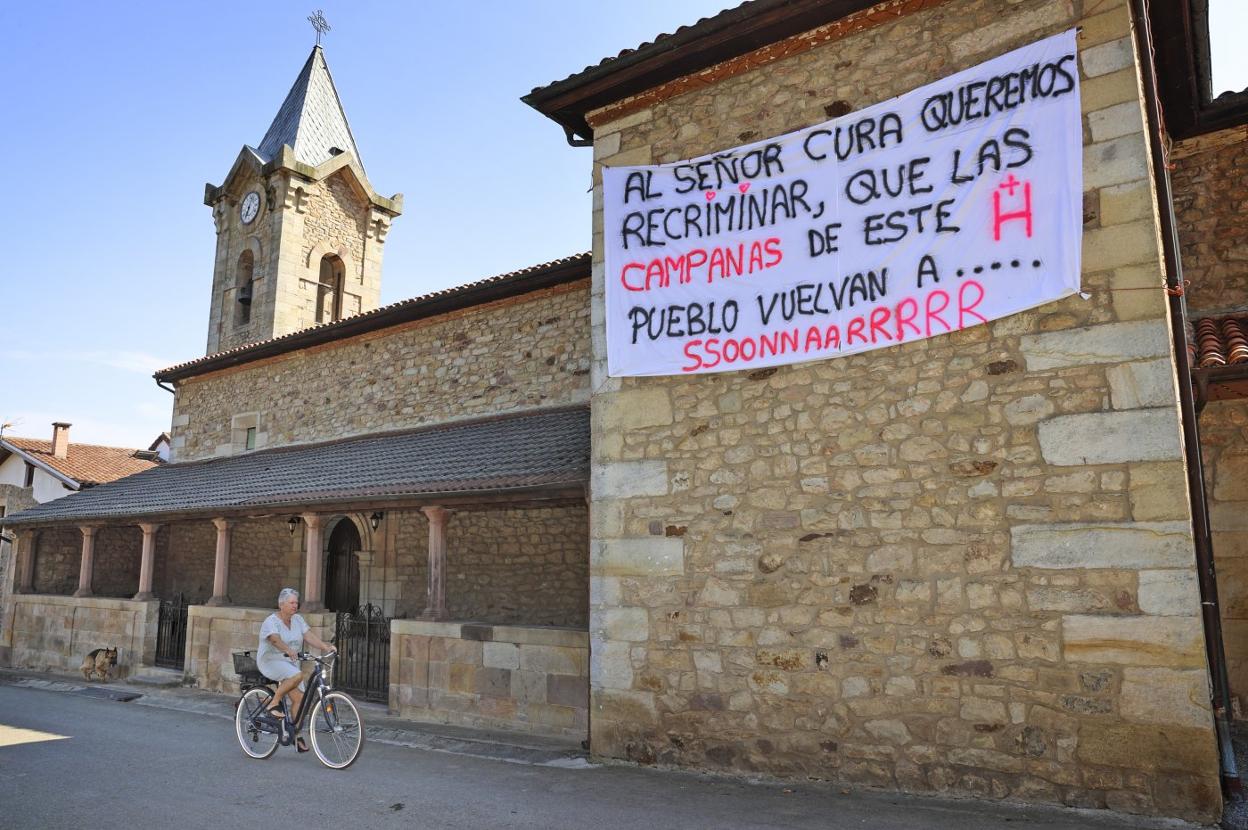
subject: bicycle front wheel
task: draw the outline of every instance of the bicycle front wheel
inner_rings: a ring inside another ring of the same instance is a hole
[[[268,721],[264,714],[268,702],[273,695],[267,688],[253,688],[246,691],[237,705],[235,716],[236,735],[243,751],[252,758],[263,759],[270,757],[280,745],[276,727]]]
[[[313,709],[309,731],[312,747],[321,763],[333,769],[345,769],[357,760],[361,752],[364,740],[364,727],[357,707],[349,696],[340,692],[329,692]]]

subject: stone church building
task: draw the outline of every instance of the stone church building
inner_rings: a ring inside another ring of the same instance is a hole
[[[1229,733],[1248,685],[1248,370],[1248,229],[1243,210],[1248,95],[1213,96],[1202,6],[1122,0],[754,0],[603,61],[524,97],[579,146],[592,146],[595,183],[606,166],[671,163],[789,132],[874,104],[1042,38],[1076,28],[1083,131],[1083,295],[964,330],[851,357],[689,377],[612,378],[606,372],[602,190],[596,185],[593,251],[378,308],[382,252],[403,200],[373,190],[320,48],[314,49],[268,131],[205,196],[218,232],[206,355],[156,373],[173,394],[172,463],[5,518],[18,547],[0,619],[0,655],[11,666],[66,670],[99,644],[119,645],[131,671],[164,664],[204,689],[236,689],[230,654],[250,647],[281,586],[299,584],[309,620],[340,640],[346,666],[366,666],[358,687],[404,717],[586,740],[593,755],[637,762],[1213,820],[1236,774]],[[361,646],[349,631],[358,623],[381,634]],[[88,591],[57,593],[68,577]]]

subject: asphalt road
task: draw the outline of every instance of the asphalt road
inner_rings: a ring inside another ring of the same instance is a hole
[[[237,829],[315,826],[359,828],[519,828],[541,830],[626,828],[686,830],[736,828],[949,828],[955,830],[1019,827],[1035,830],[1152,826],[1109,815],[962,801],[940,801],[858,792],[847,794],[834,787],[744,783],[696,775],[613,766],[574,769],[520,764],[369,742],[354,767],[338,772],[323,768],[311,753],[300,755],[285,747],[267,761],[248,760],[237,747],[230,723],[220,718],[152,706],[89,698],[72,693],[0,685],[0,828],[145,830],[149,827]]]

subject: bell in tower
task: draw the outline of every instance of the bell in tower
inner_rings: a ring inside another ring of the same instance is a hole
[[[401,213],[402,196],[382,197],[372,189],[321,48],[317,43],[257,148],[245,145],[221,185],[206,184],[205,203],[213,209],[217,240],[207,354],[217,353],[375,309],[379,304],[383,246],[392,219]]]

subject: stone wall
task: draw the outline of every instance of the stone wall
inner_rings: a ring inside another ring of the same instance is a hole
[[[683,378],[608,379],[601,322],[595,326],[591,537],[592,747],[597,754],[641,761],[836,780],[914,791],[938,791],[1214,819],[1221,808],[1164,293],[1131,288],[1158,285],[1161,264],[1127,2],[952,0],[763,64],[749,71],[603,119],[594,115],[596,163],[647,164],[687,158],[824,121],[830,108],[860,108],[1077,24],[1085,124],[1083,288],[1088,293],[979,327],[864,355],[759,371]],[[594,218],[594,302],[601,303],[603,278],[601,194]]]
[[[1190,282],[1186,296],[1189,312],[1197,317],[1219,311],[1239,311],[1248,308],[1248,228],[1241,196],[1248,187],[1248,131],[1241,127],[1180,142],[1174,147],[1171,157],[1173,163],[1172,184],[1184,275]]]
[[[259,631],[264,620],[277,609],[274,601],[274,609],[262,609],[227,607],[192,606],[188,612],[187,651],[184,675],[187,681],[199,688],[230,694],[239,694],[239,677],[234,673],[233,653],[251,651],[253,658],[259,646]],[[300,612],[315,634],[328,644],[333,635],[334,616],[330,614]],[[311,664],[304,664],[305,671],[311,671]]]
[[[163,599],[171,599],[180,594],[191,604],[203,603],[212,596],[215,561],[216,529],[208,519],[164,525],[158,532],[156,557],[154,564],[153,588],[157,596]]]
[[[1248,132],[1240,127],[1177,143],[1172,152],[1175,205],[1185,279],[1189,281],[1187,300],[1189,316],[1198,317],[1214,313],[1248,309],[1248,221],[1241,196],[1248,188]],[[1248,694],[1248,406],[1248,400],[1211,402],[1200,415],[1201,440],[1211,518],[1218,585],[1232,693],[1243,702]]]
[[[95,534],[92,588],[94,594],[101,597],[130,598],[138,592],[142,547],[142,532],[137,526],[129,525],[101,527]]]
[[[498,624],[586,626],[588,605],[588,532],[586,508],[572,507],[453,512],[448,523],[446,597],[451,618]],[[420,616],[427,604],[428,523],[420,511],[390,511],[388,521],[394,522],[395,532],[390,541],[397,563],[397,588],[386,595],[397,600],[396,616],[410,618]]]
[[[77,590],[82,548],[82,535],[76,526],[37,530],[34,545],[34,575],[33,586],[36,594],[70,595]]]
[[[502,624],[566,626],[584,628],[588,621],[588,519],[585,507],[569,507],[453,513],[448,526],[448,608],[453,618]]]
[[[13,544],[0,539],[0,650],[5,642],[5,627],[10,616],[7,609],[8,597],[12,593],[14,585],[16,560],[16,550]],[[35,505],[32,488],[26,488],[11,484],[0,484],[0,505],[5,507],[4,515],[11,515]],[[14,531],[6,531],[11,536]]]
[[[32,595],[18,595],[14,598],[14,610],[12,626],[11,665],[32,670],[77,673],[86,654],[95,649],[114,647],[119,648],[118,661],[113,678],[124,677],[140,665],[151,665],[155,650],[158,601],[143,602],[95,597],[78,599],[67,597]]]
[[[588,637],[586,632],[563,629],[396,620],[391,623],[390,688],[389,709],[400,716],[430,722],[515,731],[581,741],[586,737],[588,724]]]
[[[270,518],[239,521],[231,528],[230,571],[229,594],[233,605],[275,610],[279,591],[284,587],[292,587],[302,592],[305,585],[303,571],[305,558],[302,522],[293,536],[289,531],[285,516]]]
[[[175,460],[181,462],[232,453],[231,418],[239,413],[259,413],[258,444],[269,447],[326,440],[393,429],[405,429],[447,420],[449,414],[465,417],[581,402],[588,399],[589,313],[586,284],[551,289],[353,338],[179,382],[172,431]]]

